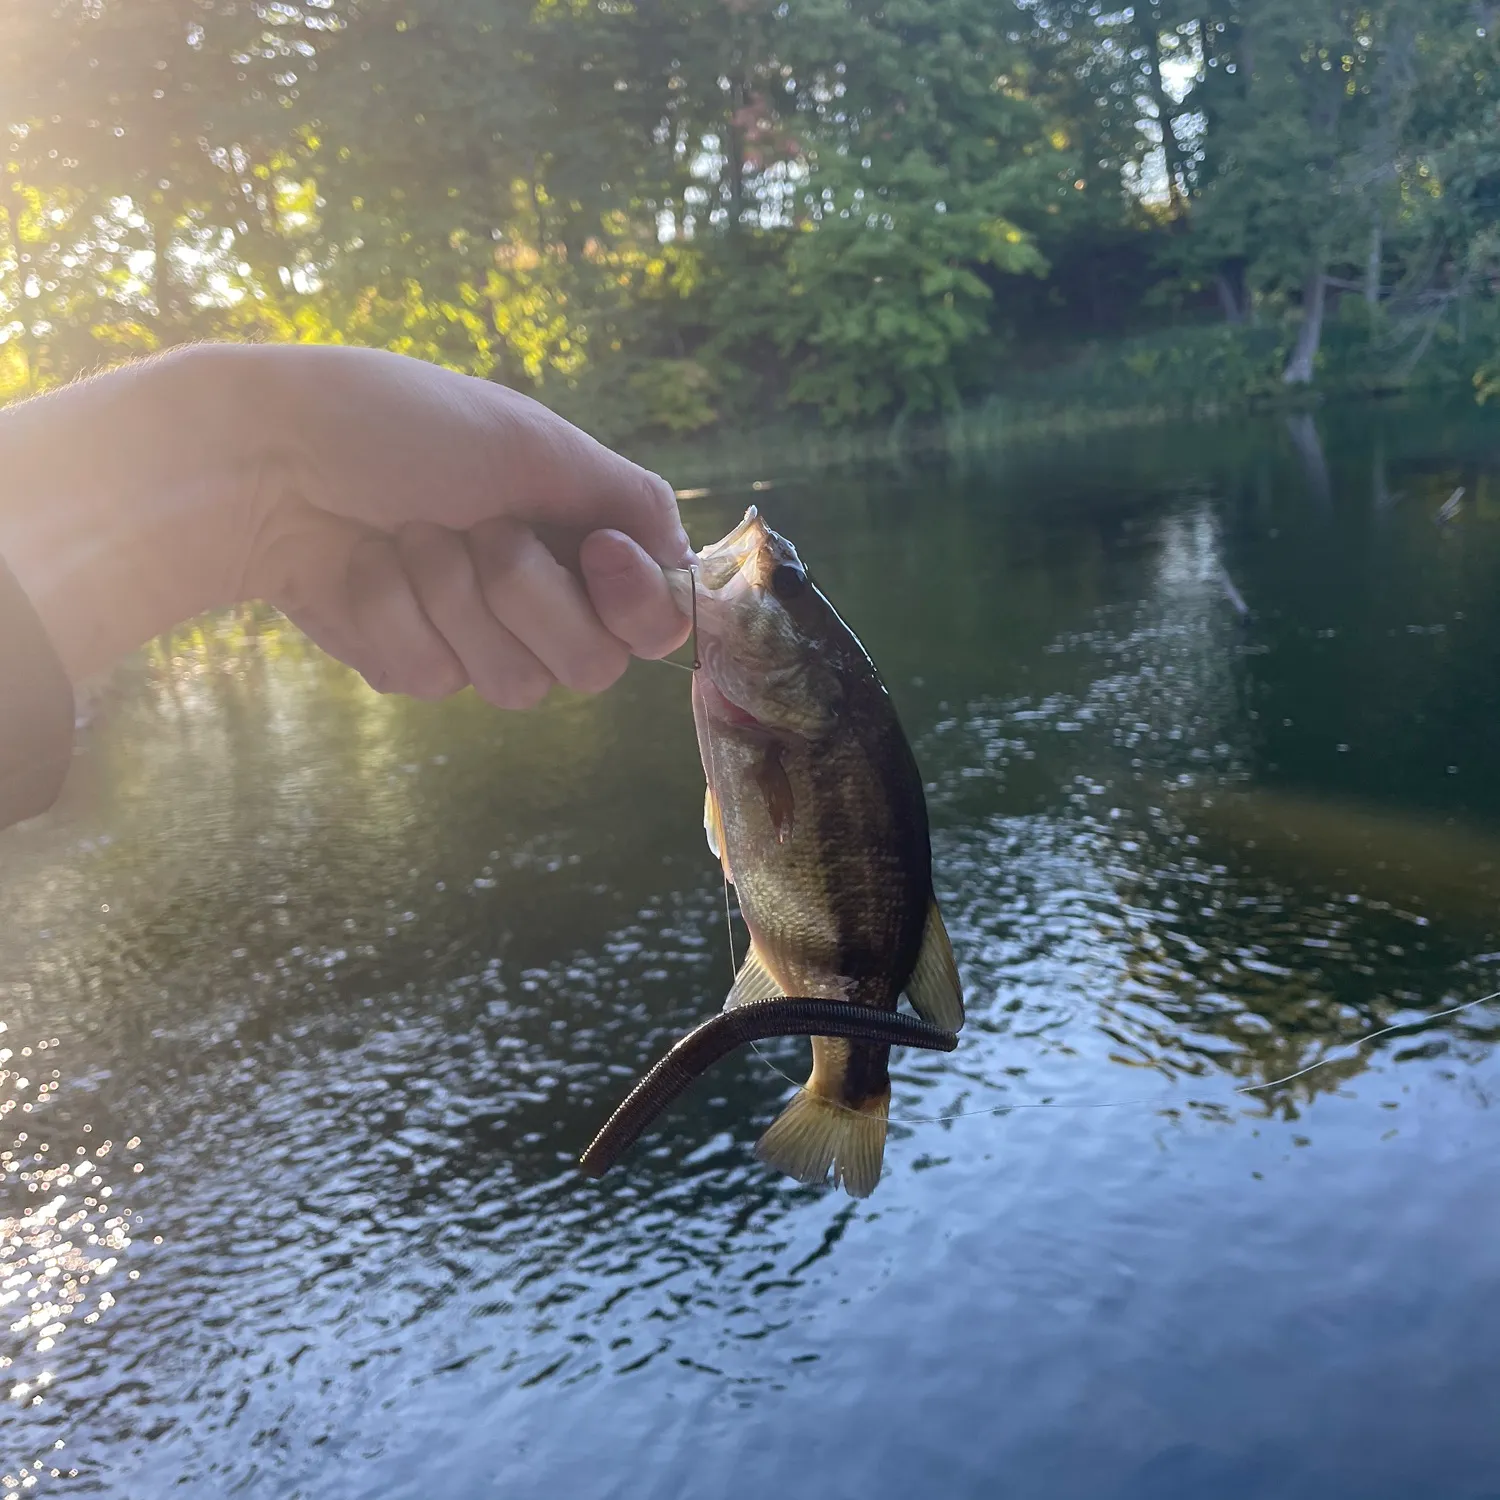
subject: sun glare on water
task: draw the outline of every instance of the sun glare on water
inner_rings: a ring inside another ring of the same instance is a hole
[[[110,1179],[119,1173],[121,1147],[106,1139],[94,1142],[92,1126],[82,1125],[83,1144],[70,1139],[78,1127],[49,1133],[45,1120],[49,1100],[60,1086],[55,1037],[26,1046],[0,1048],[0,1117],[20,1126],[0,1156],[0,1308],[0,1390],[15,1407],[40,1407],[54,1395],[70,1325],[95,1323],[115,1306],[120,1260],[131,1245],[132,1212]],[[0,1479],[4,1492],[28,1491],[43,1477],[76,1476],[61,1455],[67,1440],[58,1437],[42,1454],[24,1458],[12,1451]],[[141,1143],[134,1136],[122,1149],[132,1153]]]

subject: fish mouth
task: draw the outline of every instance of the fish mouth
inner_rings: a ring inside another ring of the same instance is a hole
[[[768,541],[767,528],[755,505],[751,505],[738,525],[722,539],[700,550],[698,554],[701,575],[705,587],[716,591],[723,588]]]
[[[766,526],[756,507],[752,505],[747,510],[740,523],[722,539],[699,550],[694,564],[686,568],[661,568],[673,601],[682,613],[692,615],[696,576],[700,604],[705,594],[716,594],[726,588],[765,545],[768,539]]]
[[[720,540],[701,548],[689,567],[661,569],[674,605],[693,622],[696,666],[701,666],[695,689],[713,717],[738,728],[767,731],[771,728],[751,704],[764,697],[764,686],[779,662],[785,669],[786,639],[779,640],[780,654],[767,652],[765,615],[781,614],[767,581],[783,560],[801,567],[792,546],[766,525],[757,508],[752,504],[736,527]],[[791,628],[787,622],[770,621],[785,638]]]
[[[700,588],[695,599],[695,568],[663,568],[662,572],[675,606],[693,621],[696,630],[695,651],[699,659],[694,664],[698,691],[708,695],[719,717],[741,728],[764,729],[764,725],[751,711],[730,697],[718,681],[712,668],[718,650],[713,631],[719,600]]]

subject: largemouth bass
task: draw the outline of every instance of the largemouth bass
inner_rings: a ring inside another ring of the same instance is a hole
[[[753,506],[735,531],[700,553],[698,568],[667,573],[678,606],[695,617],[700,661],[691,697],[707,788],[704,821],[709,844],[735,888],[752,943],[724,1008],[786,996],[833,1000],[894,1014],[904,993],[922,1020],[951,1033],[964,1024],[961,984],[933,889],[927,809],[919,771],[888,694],[862,645],[809,577],[792,544],[766,526]],[[760,1160],[802,1182],[832,1181],[857,1198],[873,1192],[881,1173],[890,1099],[889,1044],[815,1035],[811,1078],[756,1145]]]

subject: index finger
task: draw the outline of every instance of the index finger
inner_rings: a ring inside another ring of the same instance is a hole
[[[492,398],[488,420],[494,433],[495,481],[506,498],[506,513],[534,524],[566,526],[581,535],[604,529],[623,531],[660,564],[679,567],[692,557],[672,487],[665,480],[620,455],[529,397],[481,382]]]

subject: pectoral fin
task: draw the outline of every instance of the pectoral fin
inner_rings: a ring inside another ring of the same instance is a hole
[[[782,758],[782,746],[773,743],[767,746],[761,762],[755,772],[755,779],[765,799],[767,812],[778,843],[784,843],[791,837],[794,821],[794,794]]]
[[[782,987],[771,975],[753,944],[737,976],[723,1008],[728,1011],[749,1002],[781,997],[784,992]]]
[[[938,904],[934,901],[930,904],[922,948],[915,968],[905,990],[919,1016],[933,1024],[955,1033],[963,1026],[965,1017],[960,980]]]

